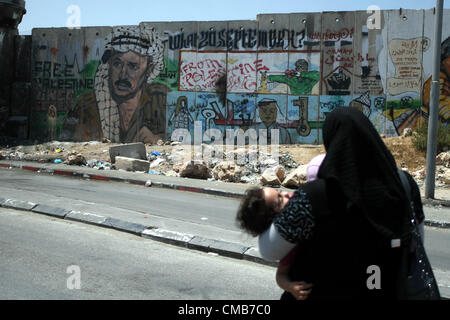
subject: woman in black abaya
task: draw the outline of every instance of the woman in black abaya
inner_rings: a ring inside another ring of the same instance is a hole
[[[323,137],[327,155],[320,168],[317,181],[304,185],[296,191],[294,196],[275,219],[273,224],[259,239],[259,247],[262,256],[269,260],[280,260],[295,246],[300,243],[304,248],[291,269],[291,280],[299,280],[314,284],[309,299],[396,299],[396,281],[400,259],[400,251],[383,235],[391,233],[393,239],[402,232],[402,227],[408,217],[405,205],[406,198],[394,158],[367,117],[355,108],[348,107],[336,109],[328,115],[323,128]],[[411,176],[407,175],[411,187],[417,221],[422,223],[424,219],[419,189]]]

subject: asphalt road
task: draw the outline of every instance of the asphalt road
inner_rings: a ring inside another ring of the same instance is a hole
[[[115,231],[24,212],[0,208],[0,299],[31,300],[89,300],[93,299],[108,300],[157,300],[241,300],[279,299],[282,291],[276,287],[274,268],[248,262],[216,256],[162,244],[142,238]]]

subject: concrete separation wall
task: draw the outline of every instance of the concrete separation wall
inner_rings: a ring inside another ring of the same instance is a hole
[[[367,115],[380,133],[389,136],[399,136],[405,128],[421,126],[427,121],[432,64],[432,37],[435,14],[433,10],[400,10],[381,11],[368,23],[369,14],[364,11],[257,15],[256,21],[144,22],[134,26],[92,27],[78,30],[60,29],[34,29],[32,39],[32,78],[31,139],[87,141],[106,138],[114,142],[137,142],[154,143],[160,139],[197,139],[207,143],[235,136],[239,131],[257,134],[260,141],[271,140],[271,129],[278,129],[281,143],[321,144],[321,128],[328,113],[338,107],[356,107]],[[445,124],[450,121],[450,97],[445,89],[450,80],[450,9],[444,12],[441,79],[443,84],[441,95],[440,118]],[[221,77],[224,82],[225,94],[215,86]]]

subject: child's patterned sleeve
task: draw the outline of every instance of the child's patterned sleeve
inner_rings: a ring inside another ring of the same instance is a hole
[[[311,239],[315,225],[314,217],[311,213],[312,209],[311,205],[306,193],[301,188],[296,191],[294,195],[280,213],[274,220],[274,226],[281,236],[287,241],[293,243],[297,243]]]

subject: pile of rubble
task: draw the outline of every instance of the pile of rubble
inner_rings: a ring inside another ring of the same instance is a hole
[[[55,141],[44,145],[26,146],[21,146],[0,150],[0,159],[61,163],[92,168],[99,170],[116,170],[142,172],[154,175],[159,175],[249,184],[258,184],[291,188],[297,188],[306,182],[306,173],[307,163],[313,158],[298,162],[289,152],[289,146],[281,150],[277,162],[271,154],[261,150],[242,148],[228,150],[219,146],[215,146],[204,144],[198,147],[184,146],[177,142],[165,142],[161,141],[155,146],[146,146],[142,143],[123,145],[96,141],[80,143],[59,142]],[[437,168],[436,173],[437,186],[443,186],[450,185],[450,150],[438,155],[436,161]],[[425,169],[423,165],[419,170],[410,172],[420,185],[425,178]],[[95,150],[89,154],[86,149]]]
[[[450,151],[446,151],[448,152],[443,152],[437,155],[436,160],[436,181],[444,185],[450,185]],[[427,168],[423,167],[415,172],[410,172],[415,179],[416,180],[422,182],[426,179],[426,169]]]
[[[223,148],[218,148],[204,144],[196,150],[190,146],[183,146],[177,143],[173,143],[171,152],[147,152],[147,159],[140,158],[120,157],[115,157],[113,168],[120,170],[146,172],[152,174],[217,181],[240,183],[259,184],[290,187],[295,188],[306,182],[306,165],[298,165],[289,153],[280,154],[279,161],[274,160],[269,153],[258,151],[249,151],[244,148],[223,152]]]

